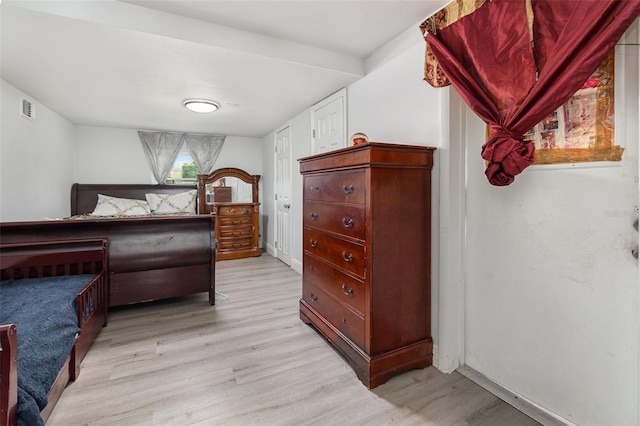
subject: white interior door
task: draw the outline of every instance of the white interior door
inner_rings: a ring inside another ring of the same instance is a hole
[[[276,133],[276,207],[277,213],[276,228],[276,240],[275,244],[278,259],[290,266],[291,262],[291,243],[292,239],[291,230],[291,194],[292,190],[291,163],[290,155],[291,149],[291,130],[289,125]]]
[[[313,106],[312,111],[312,121],[313,125],[312,136],[312,147],[313,154],[321,153],[341,148],[346,147],[346,89],[339,91]]]

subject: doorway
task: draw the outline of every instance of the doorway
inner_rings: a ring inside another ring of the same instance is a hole
[[[276,233],[275,231],[276,238],[275,245],[277,258],[286,264],[291,266],[291,246],[292,236],[291,205],[292,178],[291,173],[291,129],[289,125],[286,126],[277,131],[275,136],[276,166],[276,180],[275,185],[276,193],[275,197],[276,203]]]

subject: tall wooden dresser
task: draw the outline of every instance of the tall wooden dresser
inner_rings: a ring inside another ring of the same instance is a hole
[[[302,321],[312,324],[347,360],[363,383],[370,388],[376,387],[395,375],[413,368],[424,368],[432,364],[432,342],[430,326],[431,173],[434,148],[372,142],[300,159],[300,170],[303,175],[303,242],[304,248],[302,297],[300,301],[300,316]]]

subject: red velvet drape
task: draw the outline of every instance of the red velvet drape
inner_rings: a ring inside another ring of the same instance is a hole
[[[489,163],[485,173],[491,184],[502,186],[511,184],[516,176],[533,162],[534,147],[532,142],[522,142],[522,135],[563,104],[582,86],[626,30],[640,14],[640,0],[532,0],[534,18],[532,47],[525,0],[493,0],[466,17],[439,31],[437,35],[429,34],[427,40],[443,71],[473,111],[489,125],[491,130],[490,139],[482,146],[482,157]]]

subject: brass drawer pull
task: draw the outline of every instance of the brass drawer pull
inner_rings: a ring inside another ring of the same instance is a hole
[[[343,251],[342,254],[343,259],[347,262],[352,264],[354,259],[353,254],[349,254],[347,257],[346,251]]]
[[[342,318],[341,322],[344,324],[348,323],[347,322],[346,318]]]
[[[349,228],[353,226],[353,219],[350,218],[348,219],[345,217],[342,218],[342,223],[345,228]]]
[[[318,213],[316,212],[312,212],[310,215],[312,220],[314,220],[314,221],[318,219]]]
[[[310,242],[311,247],[316,248],[317,248],[318,244],[318,241],[313,239],[311,239]]]
[[[353,289],[351,288],[347,289],[347,287],[345,283],[343,283],[341,287],[341,288],[345,294],[352,297],[353,295]]]
[[[342,185],[342,190],[345,194],[349,194],[353,192],[353,185],[349,185],[348,188],[346,185]]]
[[[310,293],[310,297],[313,301],[317,301],[318,298],[312,293]]]

